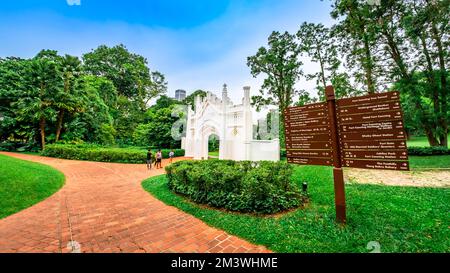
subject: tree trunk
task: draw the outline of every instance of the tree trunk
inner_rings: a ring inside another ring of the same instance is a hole
[[[419,118],[422,125],[425,131],[430,146],[439,146],[438,139],[434,136],[432,128],[436,128],[436,124],[430,124],[430,120],[426,118],[426,114],[421,103],[420,99],[420,95],[416,90],[415,84],[413,83],[413,79],[406,66],[401,55],[393,36],[385,29],[383,29],[382,33],[385,37],[387,41],[387,46],[389,47],[391,56],[398,67],[401,73],[401,77],[407,81],[413,94],[413,100],[419,114]]]
[[[440,68],[441,90],[441,96],[440,100],[441,104],[441,110],[439,116],[438,122],[440,127],[442,127],[443,132],[440,136],[440,146],[448,147],[448,133],[447,110],[447,93],[448,95],[447,78],[446,80],[447,73],[445,65],[444,49],[443,48],[441,39],[437,27],[433,22],[432,29],[433,37],[436,43],[438,50],[439,64]]]
[[[43,151],[45,148],[45,127],[46,123],[45,118],[41,118],[39,123],[40,129],[41,143],[41,147]]]
[[[371,55],[369,41],[365,34],[364,37],[365,36],[364,40],[365,60],[363,60],[363,63],[365,70],[367,85],[369,94],[373,94],[375,93],[375,89],[373,79],[373,68],[372,57]]]
[[[56,133],[55,142],[58,142],[60,137],[62,126],[63,119],[64,115],[64,111],[65,110],[61,109],[58,114],[58,118],[57,122]]]
[[[425,133],[427,137],[429,143],[431,147],[439,146],[438,140],[437,139],[433,134],[429,128],[427,127],[428,128],[423,128],[425,129]]]

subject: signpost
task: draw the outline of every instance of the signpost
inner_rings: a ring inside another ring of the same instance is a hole
[[[333,166],[336,215],[337,222],[346,223],[346,210],[344,180],[342,167],[348,167],[387,170],[409,170],[406,142],[406,137],[403,126],[403,119],[398,92],[390,92],[336,100],[333,87],[329,85],[325,90],[327,101],[298,107],[290,107],[285,110],[285,138],[288,162],[292,164]]]

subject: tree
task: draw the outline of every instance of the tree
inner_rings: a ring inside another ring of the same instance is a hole
[[[80,60],[76,57],[68,55],[63,56],[65,57],[58,58],[60,62],[60,69],[62,73],[63,83],[63,88],[61,93],[60,91],[57,95],[56,105],[58,109],[55,140],[56,142],[60,139],[61,130],[63,126],[63,121],[65,113],[71,113],[79,112],[83,111],[84,107],[86,101],[82,81],[81,83],[80,79],[82,72],[82,65]]]
[[[381,76],[377,67],[377,60],[375,52],[377,51],[376,29],[370,22],[371,14],[373,7],[369,2],[363,2],[356,0],[335,0],[331,14],[334,19],[340,20],[333,28],[332,35],[340,41],[340,50],[346,57],[346,65],[352,70],[356,81],[362,83],[366,86],[366,92],[370,94],[377,92],[377,79]]]
[[[311,59],[312,62],[319,64],[319,71],[315,73],[311,73],[306,75],[307,80],[315,79],[319,96],[319,97],[324,98],[325,87],[331,83],[331,79],[335,76],[340,65],[340,61],[338,58],[338,54],[336,42],[332,36],[329,29],[325,27],[321,24],[317,24],[304,22],[300,27],[297,33],[300,51]]]
[[[151,72],[151,84],[149,89],[148,92],[146,92],[144,97],[145,101],[145,105],[147,105],[150,100],[160,95],[166,94],[167,90],[167,83],[163,74],[157,71],[153,71],[155,72]]]
[[[447,96],[448,92],[445,65],[445,58],[438,57],[446,55],[443,48],[439,49],[442,45],[441,39],[447,30],[448,16],[446,12],[439,12],[433,1],[426,1],[418,6],[416,1],[399,2],[391,0],[381,3],[375,10],[373,18],[369,23],[379,28],[378,39],[383,45],[384,52],[389,56],[393,67],[391,71],[392,78],[399,77],[398,86],[403,93],[409,93],[409,98],[415,105],[417,117],[424,129],[426,135],[431,146],[441,146],[448,147],[447,141],[449,116],[447,108],[448,102]],[[421,75],[415,71],[422,63],[426,63],[424,68],[428,84],[424,87],[421,82]],[[434,68],[434,62],[436,62],[441,80],[437,85]],[[437,61],[432,60],[429,48],[434,44]],[[448,12],[449,3],[444,6]],[[426,36],[426,32],[432,33],[430,37]],[[430,99],[433,104],[427,104]],[[423,26],[416,26],[420,22]],[[441,59],[444,63],[442,69]],[[434,111],[429,111],[430,107]]]
[[[180,147],[181,141],[172,139],[172,133],[171,135],[172,125],[180,118],[172,116],[175,107],[181,103],[176,100],[163,95],[157,100],[156,104],[151,107],[147,110],[145,120],[143,123],[138,125],[133,135],[133,140],[137,145],[146,146],[150,146],[160,148],[173,148]]]
[[[194,107],[195,101],[195,97],[199,96],[198,95],[203,98],[206,97],[207,92],[203,90],[199,89],[198,89],[191,94],[186,97],[183,101],[184,104],[191,105],[193,107]]]
[[[90,75],[83,75],[81,79],[83,85],[85,105],[83,111],[72,113],[64,126],[65,132],[62,136],[62,140],[69,142],[81,142],[85,141],[108,145],[115,144],[116,131],[113,125],[113,115],[117,98],[117,92],[113,84],[108,80],[102,77],[97,77]]]
[[[293,87],[302,74],[301,66],[302,62],[298,59],[300,51],[295,41],[295,37],[287,32],[282,33],[276,32],[272,32],[268,39],[268,47],[261,47],[255,55],[247,58],[247,64],[251,70],[251,74],[256,77],[263,73],[266,77],[260,90],[261,96],[252,96],[252,101],[258,108],[264,105],[273,104],[278,105],[283,122],[284,120],[284,110],[293,103],[293,97],[299,92]]]
[[[448,1],[431,1],[415,0],[406,2],[404,12],[401,18],[401,23],[406,35],[417,50],[417,66],[422,68],[427,82],[427,93],[432,102],[431,108],[433,112],[430,116],[435,116],[435,123],[436,139],[429,138],[432,144],[448,147],[448,139],[447,141],[449,116],[448,109],[449,92],[448,81],[447,61],[446,57],[448,53],[445,49],[449,47],[448,34],[449,30],[448,25],[450,5]]]
[[[24,95],[18,99],[15,106],[19,109],[17,118],[22,121],[37,121],[39,124],[41,147],[44,150],[46,142],[46,136],[45,132],[47,121],[51,121],[55,119],[56,115],[55,104],[56,106],[56,99],[55,95],[63,88],[61,78],[61,74],[58,68],[57,62],[45,56],[39,54],[31,60],[25,75],[24,76]]]
[[[162,74],[158,72],[151,73],[146,59],[140,55],[129,52],[123,44],[112,47],[108,47],[103,44],[93,51],[83,55],[86,71],[91,74],[97,76],[102,76],[112,81],[118,92],[118,95],[122,96],[138,104],[141,109],[145,109],[148,101],[153,98],[166,91],[166,83]]]
[[[16,103],[19,97],[23,96],[25,91],[24,82],[24,76],[28,70],[29,60],[11,57],[5,59],[0,59],[0,114],[1,118],[0,127],[0,140],[5,140],[11,137],[14,139],[28,140],[33,139],[36,131],[31,128],[27,128],[27,122],[17,120],[18,110],[16,106]]]
[[[148,102],[153,98],[165,92],[167,84],[164,77],[161,73],[155,71],[151,73],[146,59],[140,55],[129,52],[124,45],[118,45],[113,47],[109,47],[102,45],[91,52],[83,55],[86,72],[94,76],[100,77],[104,77],[113,83],[118,94],[116,107],[114,111],[114,127],[116,130],[118,140],[123,143],[132,144],[132,139],[133,133],[139,123],[143,122]]]

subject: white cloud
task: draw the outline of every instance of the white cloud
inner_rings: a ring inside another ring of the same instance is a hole
[[[6,24],[0,24],[0,46],[0,56],[9,56],[32,57],[41,49],[46,48],[58,50],[60,54],[82,55],[101,44],[111,46],[121,43],[125,44],[129,50],[147,58],[151,69],[160,71],[165,74],[169,84],[169,95],[173,97],[175,89],[184,89],[191,92],[197,89],[209,90],[220,94],[224,82],[229,85],[229,97],[238,104],[243,96],[243,85],[251,85],[251,95],[256,95],[262,83],[263,77],[253,78],[246,64],[247,56],[253,55],[259,47],[267,45],[267,37],[274,30],[295,32],[303,21],[318,22],[327,22],[329,18],[328,11],[317,12],[318,8],[304,7],[299,16],[298,9],[289,6],[288,0],[279,8],[264,8],[247,11],[236,8],[213,21],[194,28],[186,29],[172,29],[153,27],[114,21],[100,22],[81,20],[61,16],[53,13],[43,14],[22,14],[22,16],[12,16],[5,20],[16,23],[13,30]],[[302,79],[297,85],[298,89],[313,90],[315,84]],[[304,72],[313,73],[317,68],[315,64],[305,62]],[[39,23],[31,24],[30,17],[39,18]],[[81,1],[68,0],[68,4]],[[303,6],[294,1],[294,6]]]
[[[78,6],[81,5],[81,0],[66,0],[67,4],[71,6],[76,5]]]

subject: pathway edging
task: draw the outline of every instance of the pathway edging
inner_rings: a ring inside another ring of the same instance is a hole
[[[147,171],[145,164],[128,164],[76,161],[21,154],[1,152],[2,154],[51,166],[63,172],[66,177],[65,185],[59,191],[40,203],[0,220],[0,252],[51,252],[55,253],[84,252],[200,252],[271,252],[262,246],[257,246],[225,232],[209,226],[200,220],[172,206],[168,206],[151,195],[140,186],[144,179],[164,173],[163,169]]]

